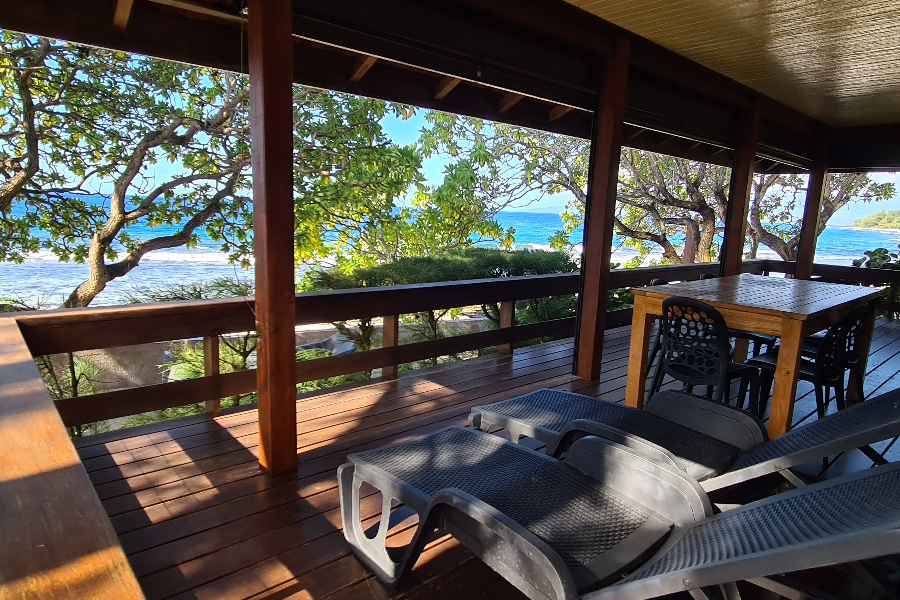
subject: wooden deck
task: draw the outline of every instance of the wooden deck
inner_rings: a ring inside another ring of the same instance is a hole
[[[301,397],[298,402],[298,450],[301,462],[296,475],[269,480],[257,468],[256,411],[247,409],[212,418],[199,416],[93,436],[77,442],[80,455],[148,598],[202,598],[206,599],[289,598],[369,599],[374,598],[515,598],[524,597],[449,537],[432,543],[402,589],[388,593],[352,556],[342,536],[335,471],[349,453],[392,443],[453,424],[465,424],[470,406],[497,401],[544,387],[564,389],[619,402],[624,399],[630,328],[608,330],[601,382],[580,380],[571,375],[573,343],[570,339],[517,350],[514,356],[491,356],[404,374],[398,380],[331,390]],[[865,389],[868,396],[900,387],[900,323],[878,321],[871,349]],[[795,422],[805,421],[815,409],[810,387],[800,382]],[[406,543],[413,531],[409,527],[392,533],[394,544]],[[380,508],[373,501],[362,508],[373,522]]]

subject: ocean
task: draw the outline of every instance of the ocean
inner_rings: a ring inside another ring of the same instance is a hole
[[[174,284],[185,284],[223,277],[253,278],[253,271],[229,264],[216,243],[202,236],[200,245],[192,249],[179,248],[153,252],[143,258],[140,265],[127,276],[111,282],[95,301],[94,305],[109,305],[126,303],[129,295],[151,288]],[[49,307],[58,306],[65,298],[87,275],[87,266],[74,263],[61,263],[48,251],[42,251],[20,264],[0,263],[0,297],[18,298],[32,306],[39,302]],[[900,242],[900,232],[863,230],[846,227],[827,227],[818,240],[816,261],[830,264],[849,265],[853,259],[860,258],[866,250],[882,247],[895,250]],[[515,227],[516,247],[549,248],[547,239],[563,226],[559,214],[504,211],[497,218],[504,227]],[[633,250],[621,248],[615,251],[613,261],[623,263],[636,254]],[[578,250],[584,233],[579,227],[570,238]],[[777,254],[761,246],[759,258],[777,258]],[[128,232],[135,238],[141,237],[141,227],[131,227]],[[155,228],[154,235],[166,233],[163,228]],[[658,258],[658,252],[647,260]]]

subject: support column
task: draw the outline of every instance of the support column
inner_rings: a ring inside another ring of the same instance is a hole
[[[297,463],[296,431],[294,246],[293,239],[294,225],[292,167],[293,156],[292,59],[291,0],[250,0],[248,7],[248,47],[250,82],[256,300],[258,406],[260,447],[259,465],[272,477],[295,471]]]
[[[399,315],[387,315],[383,317],[382,338],[382,348],[395,347],[399,345]],[[394,364],[382,368],[382,380],[388,380],[398,379],[399,365]]]
[[[204,377],[216,376],[220,374],[220,347],[218,335],[204,336],[203,341]],[[219,391],[216,398],[205,402],[205,411],[213,416],[219,416],[221,413],[221,392]],[[220,386],[217,385],[215,389],[220,390]]]
[[[754,100],[753,107],[742,115],[739,136],[732,170],[728,204],[723,241],[720,254],[720,272],[722,276],[737,275],[741,273],[746,229],[759,132],[760,118],[758,101]]]
[[[515,324],[515,301],[506,301],[499,304],[499,329],[512,328]],[[512,342],[507,344],[502,344],[498,346],[498,354],[512,354],[514,350]]]
[[[797,254],[795,278],[807,280],[811,278],[818,233],[818,223],[822,204],[826,190],[828,150],[828,145],[823,141],[819,145],[815,161],[809,175],[806,197]]]
[[[623,37],[616,40],[614,54],[605,62],[600,103],[594,119],[585,219],[579,302],[579,320],[576,342],[575,375],[587,379],[598,379],[600,375],[607,309],[618,175],[622,142],[622,134],[630,56],[630,42]]]

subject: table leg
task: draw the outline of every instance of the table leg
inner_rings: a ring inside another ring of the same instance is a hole
[[[733,358],[733,362],[739,364],[747,361],[749,350],[749,340],[742,338],[735,338],[735,349]]]
[[[783,325],[779,352],[773,388],[773,393],[768,426],[768,434],[771,439],[786,433],[791,427],[793,410],[797,384],[797,372],[800,362],[804,338],[803,333],[803,325],[801,321],[790,319],[785,319]]]
[[[876,315],[873,311],[868,320],[862,327],[859,332],[857,342],[859,354],[859,363],[856,369],[849,375],[846,397],[846,403],[848,406],[862,401],[866,398],[860,396],[857,389],[856,380],[857,372],[861,382],[865,380],[865,375],[867,371],[867,362],[872,339]]]
[[[647,311],[647,301],[645,297],[638,295],[635,299],[629,358],[629,363],[625,401],[628,406],[639,408],[643,408],[647,375],[647,371],[649,367],[648,361],[649,341],[654,315]]]

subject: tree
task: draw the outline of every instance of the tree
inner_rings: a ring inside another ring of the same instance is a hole
[[[757,249],[760,242],[776,252],[783,260],[796,261],[800,235],[801,218],[795,214],[806,196],[806,178],[795,175],[760,175],[754,177],[749,220],[749,235],[751,242],[750,258],[755,258]],[[828,221],[839,209],[852,202],[868,202],[890,199],[896,191],[893,183],[877,183],[866,173],[849,173],[845,174],[828,174],[826,181],[826,188],[817,224],[817,236],[823,232]]]
[[[878,212],[854,221],[852,226],[867,229],[900,229],[900,210],[879,210]]]
[[[860,228],[885,229],[900,229],[900,210],[879,211],[867,217],[855,220],[853,226]]]
[[[565,228],[550,240],[558,250],[568,246],[569,235],[583,223],[587,192],[589,141],[581,139],[472,118],[434,113],[429,116],[429,127],[421,142],[426,153],[438,152],[450,158],[461,156],[470,162],[474,156],[487,165],[474,181],[480,196],[501,198],[515,204],[553,194],[568,195],[567,209],[562,215]],[[640,254],[635,262],[639,264],[654,247],[662,248],[666,262],[678,263],[683,260],[672,237],[689,228],[696,238],[697,260],[711,261],[717,219],[723,199],[727,197],[727,169],[637,150],[623,149],[615,232],[624,238],[625,245],[638,249]]]
[[[623,239],[623,245],[636,249],[639,254],[627,266],[638,266],[652,250],[660,250],[664,264],[678,264],[685,261],[708,262],[716,259],[719,243],[717,235],[723,231],[730,180],[730,168],[624,147],[621,158],[614,231]],[[479,195],[521,202],[551,194],[566,194],[566,210],[562,215],[565,228],[550,239],[551,245],[560,249],[568,246],[571,233],[583,224],[587,192],[589,142],[584,140],[466,117],[436,114],[429,117],[429,130],[422,138],[426,152],[439,152],[448,157],[490,156],[475,183]],[[805,198],[805,178],[797,175],[761,174],[754,178],[748,232],[751,247],[750,256],[755,258],[759,243],[768,246],[786,260],[795,260],[800,228],[799,205]],[[850,202],[889,199],[894,192],[894,185],[876,183],[865,174],[834,174],[829,176],[827,192],[819,219],[819,234],[836,211]],[[686,235],[692,236],[694,256],[684,257]]]
[[[88,264],[90,276],[69,294],[64,306],[87,306],[109,282],[132,271],[148,252],[197,243],[202,229],[236,262],[248,266],[252,252],[252,209],[249,197],[250,167],[248,79],[242,76],[9,32],[0,32],[0,260],[21,261],[30,252],[46,248],[63,260]],[[294,167],[297,229],[296,254],[304,262],[333,254],[335,232],[372,229],[381,217],[393,222],[393,202],[420,178],[421,157],[414,148],[394,145],[384,134],[378,121],[388,113],[410,116],[410,107],[294,86]],[[130,234],[138,224],[157,234],[139,240]]]

